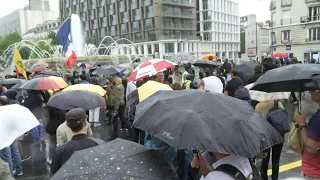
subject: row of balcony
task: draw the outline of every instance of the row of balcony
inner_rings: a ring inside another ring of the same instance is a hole
[[[281,7],[283,8],[292,6],[292,0],[281,0]],[[272,0],[274,1],[271,1],[270,6],[270,10],[272,10],[276,9],[276,0]],[[305,3],[309,4],[312,3],[317,3],[319,2],[320,4],[320,0],[305,0]]]
[[[320,21],[320,14],[313,16],[304,16],[300,18],[300,22],[303,23],[318,21]],[[290,18],[286,18],[288,19],[281,19],[280,21],[280,25],[287,25],[292,24],[292,19]],[[273,27],[277,25],[275,22],[276,21],[271,21],[269,24],[270,27]]]
[[[310,38],[309,36],[309,38],[305,38],[305,42],[320,42],[320,35],[317,37]],[[291,40],[283,40],[282,39],[281,44],[290,44],[295,43]],[[276,41],[272,41],[271,44],[273,45],[277,44]]]
[[[283,8],[292,6],[292,0],[281,0],[281,7]],[[272,10],[276,9],[277,5],[276,6],[276,1],[271,1],[270,4],[270,10]]]
[[[300,18],[301,23],[311,22],[315,21],[319,21],[320,19],[320,14],[312,16],[304,16]]]

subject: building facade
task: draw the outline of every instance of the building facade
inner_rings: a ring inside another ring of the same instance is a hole
[[[272,0],[270,4],[271,24],[271,34],[272,52],[275,53],[281,52],[282,53],[287,53],[291,57],[296,57],[300,61],[305,62],[309,62],[313,59],[319,62],[320,54],[320,0],[283,0],[279,1],[275,0]]]
[[[200,3],[197,5],[198,11],[198,33],[204,41],[212,42],[211,47],[207,53],[215,54],[222,59],[226,58],[231,59],[237,59],[240,48],[240,38],[239,5],[236,3],[229,0],[201,0],[196,2]]]
[[[97,0],[79,0],[75,1],[69,0],[60,0],[60,20],[63,21],[72,14],[78,14],[83,22],[83,30],[85,39],[94,39],[97,45],[104,39],[104,44],[108,44],[106,36],[110,36],[116,40],[124,38],[134,42],[134,47],[124,47],[114,53],[129,54],[136,54],[148,56],[158,55],[158,57],[163,57],[169,59],[173,56],[180,53],[189,53],[198,58],[202,58],[202,55],[214,53],[222,57],[227,57],[235,60],[238,56],[239,40],[239,24],[234,15],[224,15],[235,20],[228,24],[233,30],[235,36],[231,37],[229,43],[225,43],[226,38],[226,34],[217,35],[217,39],[205,39],[201,38],[203,32],[199,30],[197,35],[197,12],[197,7],[201,4],[202,7],[202,1],[192,0]],[[238,13],[238,5],[233,5],[230,1],[222,0],[215,0],[219,1],[221,10],[217,10],[222,14],[222,7],[226,7],[229,3],[229,7],[235,9]],[[219,23],[224,24],[224,19],[219,18]],[[233,12],[233,10],[229,9],[228,12]],[[233,41],[237,41],[237,43],[231,43]],[[127,43],[127,41],[122,42]]]
[[[242,59],[251,60],[255,60],[258,62],[260,62],[269,55],[271,54],[271,49],[270,51],[271,44],[271,40],[269,22],[268,20],[267,23],[259,22],[257,22],[257,20],[256,15],[252,14],[247,16],[240,17],[240,25],[241,29],[245,34],[245,54],[242,54]]]
[[[51,31],[56,33],[59,28],[59,27],[61,23],[57,21],[48,21],[43,24],[39,25],[36,27],[29,30],[24,34],[22,35],[23,39],[25,39],[33,41],[44,39],[46,39]]]
[[[28,6],[23,9],[16,10],[13,12],[5,16],[0,18],[0,37],[9,33],[16,32],[22,35],[26,33],[30,29],[34,28],[40,24],[42,24],[49,20],[57,20],[59,16],[59,12],[57,11],[52,11],[50,10],[49,1],[33,0],[28,1],[30,2],[29,6]]]

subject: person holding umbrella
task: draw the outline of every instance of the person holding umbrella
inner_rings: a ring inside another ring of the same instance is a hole
[[[297,114],[295,119],[297,124],[296,126],[301,134],[303,143],[304,145],[302,157],[302,169],[303,177],[307,179],[319,179],[320,177],[320,110],[318,110],[310,119],[308,124],[306,121],[306,115],[303,113],[299,113]],[[320,104],[320,91],[316,90],[312,90],[311,92],[312,100],[319,104]]]

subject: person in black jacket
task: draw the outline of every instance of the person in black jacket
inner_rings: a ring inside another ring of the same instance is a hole
[[[96,146],[105,142],[99,139],[88,137],[86,133],[87,133],[87,127],[89,124],[87,120],[88,118],[86,114],[86,111],[82,108],[75,108],[71,110],[66,114],[66,116],[67,126],[71,129],[74,134],[74,135],[70,141],[63,145],[57,148],[53,157],[51,167],[51,171],[50,171],[52,175],[56,173],[63,165],[66,161],[67,162],[74,152]]]
[[[248,80],[248,84],[251,84],[256,82],[260,77],[261,76],[263,75],[263,66],[260,64],[259,64],[255,67],[254,72],[254,73]]]

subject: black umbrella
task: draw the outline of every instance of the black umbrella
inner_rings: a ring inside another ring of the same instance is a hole
[[[9,78],[11,79],[6,79],[0,80],[0,84],[3,85],[13,85],[21,83],[23,83],[27,82],[27,81],[23,79]]]
[[[219,66],[217,65],[219,64],[215,61],[203,60],[198,60],[194,62],[193,65],[198,67],[205,68],[211,68]]]
[[[11,87],[11,89],[20,89],[22,85],[23,85],[27,82],[22,82],[24,83],[19,83],[14,85],[14,86]]]
[[[114,180],[124,179],[145,180],[176,180],[178,178],[173,168],[165,155],[155,150],[148,149],[143,146],[133,142],[120,139],[115,140],[92,148],[74,152],[72,156],[60,169],[52,178],[51,180],[58,180],[62,179],[75,180],[89,179]]]
[[[282,136],[258,113],[252,108],[250,104],[244,101],[218,93],[214,94],[202,91],[192,90],[183,90],[181,91],[158,91],[147,99],[138,104],[133,127],[140,129],[156,137],[170,145],[178,149],[194,149],[227,154],[231,154],[251,158],[266,149],[276,144],[283,142]]]
[[[125,70],[125,68],[118,67],[112,66],[107,67],[109,66],[105,67],[100,67],[96,69],[96,70],[91,73],[94,75],[100,75],[111,76],[116,75],[121,72]]]
[[[292,65],[284,66],[268,71],[257,80],[251,89],[252,90],[262,91],[267,92],[303,92],[311,89],[306,84],[312,82],[315,75],[320,75],[320,65],[310,64],[296,64]]]
[[[62,75],[58,73],[50,70],[46,70],[39,73],[39,74],[45,77],[52,76],[62,77],[60,76]]]
[[[97,93],[96,93],[85,91],[77,90],[79,91],[72,91],[60,92],[54,95],[50,98],[48,102],[48,106],[54,107],[61,110],[70,110],[74,108],[83,108],[87,110],[93,109],[99,107],[105,106],[105,99]]]
[[[257,65],[256,63],[252,62],[248,61],[250,62],[243,62],[235,67],[235,71],[237,72],[239,77],[244,81],[247,82],[248,79],[254,74],[254,70]]]

